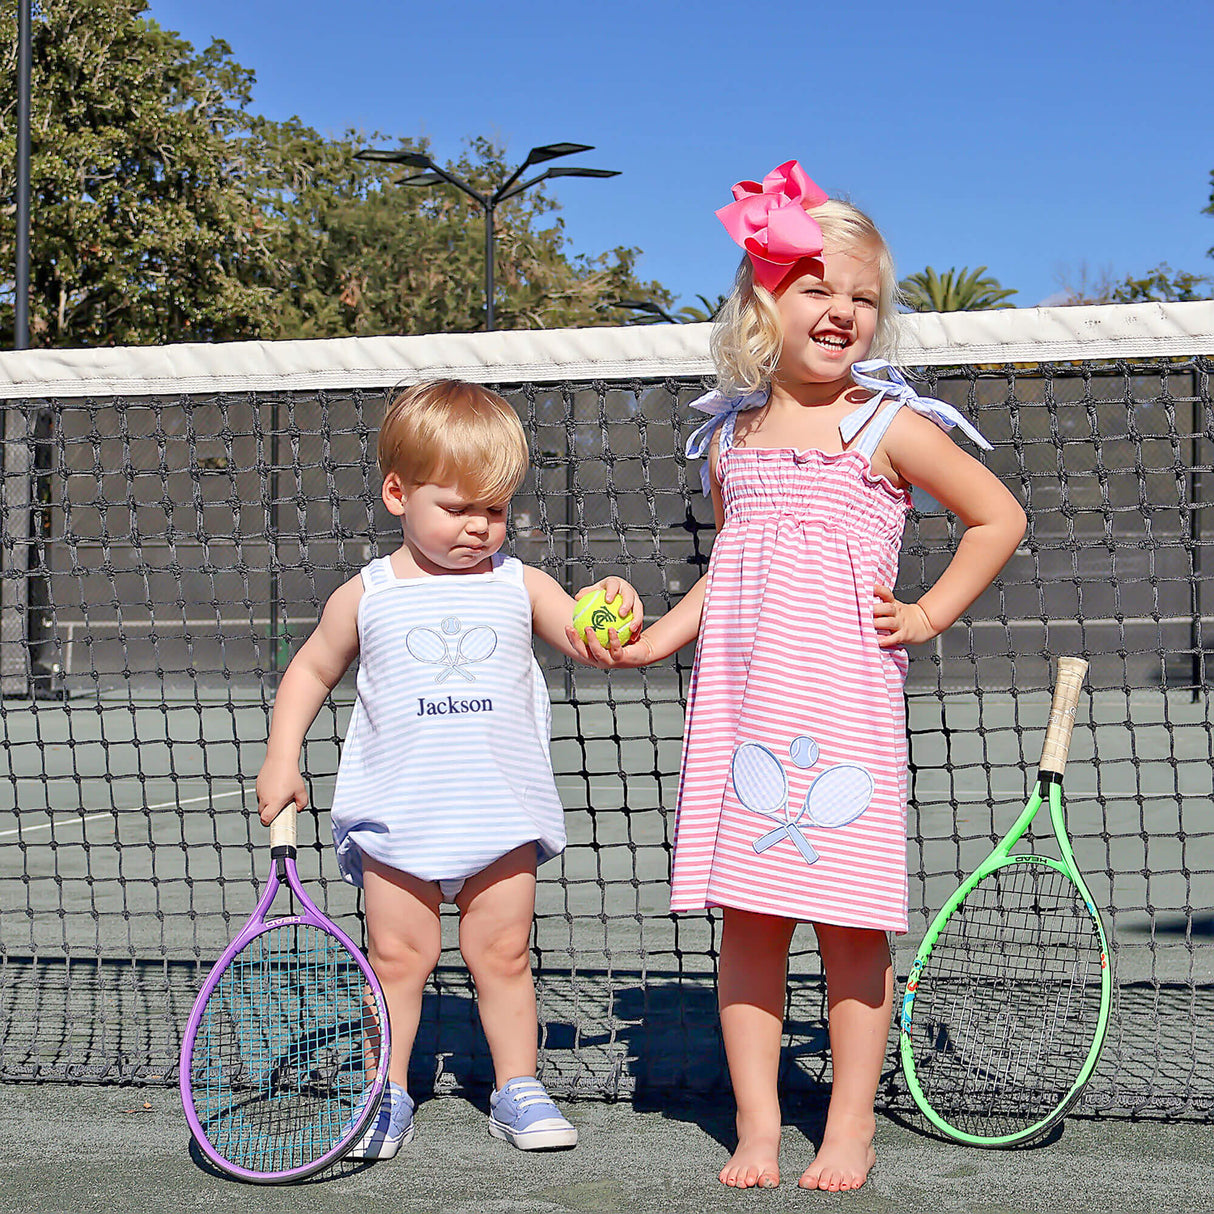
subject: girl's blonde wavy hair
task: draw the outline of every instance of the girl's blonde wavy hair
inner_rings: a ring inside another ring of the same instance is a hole
[[[743,255],[732,290],[717,316],[711,338],[711,351],[718,375],[718,389],[727,396],[753,392],[770,382],[782,350],[782,332],[775,296],[755,281],[749,256]],[[831,252],[873,248],[877,250],[880,287],[876,330],[870,356],[896,360],[896,319],[899,295],[893,258],[886,241],[870,217],[846,201],[833,198],[806,211],[819,223],[825,248]]]

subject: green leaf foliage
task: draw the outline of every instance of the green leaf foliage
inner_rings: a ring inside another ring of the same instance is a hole
[[[698,293],[699,305],[686,305],[672,313],[655,300],[649,299],[638,300],[621,298],[611,305],[623,318],[621,323],[628,325],[648,325],[662,323],[688,324],[711,322],[725,304],[727,296],[719,293],[714,300]]]
[[[1210,193],[1208,205],[1202,209],[1202,213],[1207,214],[1214,215],[1214,169],[1210,174]],[[1214,247],[1207,250],[1207,256],[1214,258]]]
[[[287,337],[472,331],[483,327],[485,282],[484,213],[471,199],[450,184],[421,188],[398,184],[400,167],[353,159],[357,149],[385,139],[351,131],[339,139],[325,139],[296,120],[257,124],[267,154],[262,184],[273,217],[278,334]],[[637,249],[619,248],[597,257],[567,256],[565,231],[554,201],[541,187],[505,201],[495,211],[495,324],[501,329],[542,328],[609,323],[608,301],[622,294],[647,292],[669,302],[669,294],[657,283],[639,283],[634,274]],[[445,167],[484,195],[511,173],[501,148],[484,139],[474,139],[460,160]],[[427,151],[423,143],[401,141],[400,147]]]
[[[484,325],[484,216],[472,201],[449,185],[424,189],[398,185],[400,167],[354,160],[357,148],[386,141],[383,135],[326,138],[296,119],[276,123],[251,112],[254,74],[235,62],[226,43],[216,40],[202,52],[146,17],[146,0],[39,0],[33,22],[31,345],[66,346],[474,330]],[[505,202],[496,211],[496,325],[503,329],[612,323],[608,301],[629,295],[672,301],[660,284],[635,278],[636,248],[618,248],[597,256],[570,255],[557,204],[542,186]],[[0,15],[0,324],[0,342],[12,344],[15,226],[16,18],[8,7]],[[511,172],[502,147],[476,138],[450,170],[486,193]],[[421,141],[387,140],[421,150]]]
[[[936,312],[979,310],[1015,306],[1006,302],[1017,290],[1003,288],[997,279],[986,274],[987,266],[980,266],[973,270],[951,268],[940,275],[929,265],[923,271],[910,275],[899,284],[906,305],[913,311]]]
[[[1174,271],[1166,261],[1141,276],[1129,275],[1112,290],[1109,302],[1120,303],[1155,302],[1179,302],[1210,299],[1214,280],[1209,276],[1201,276],[1185,271]]]
[[[142,17],[143,0],[41,0],[33,22],[31,145],[31,344],[36,345],[129,344],[255,336],[263,331],[267,292],[256,280],[268,257],[263,218],[248,186],[254,150],[245,113],[254,77],[232,60],[227,45],[217,40],[200,55],[187,43]],[[0,193],[7,203],[0,214],[0,260],[7,277],[0,295],[0,340],[11,344],[15,219],[16,69],[16,8],[8,6],[0,17]]]

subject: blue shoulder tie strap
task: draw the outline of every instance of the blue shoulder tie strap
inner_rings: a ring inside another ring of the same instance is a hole
[[[875,455],[877,448],[902,404],[901,400],[893,399],[885,403],[876,416],[872,418],[872,413],[867,404],[861,408],[872,420],[860,433],[859,440],[850,449],[861,453],[871,463]],[[845,431],[854,435],[854,429],[850,425],[853,413],[840,424],[841,436]],[[844,442],[845,448],[851,439],[845,437]]]
[[[710,495],[710,466],[706,459],[714,432],[729,419],[729,428],[722,436],[722,442],[732,441],[733,426],[738,413],[766,405],[771,389],[764,387],[754,392],[738,396],[726,396],[715,389],[690,402],[691,407],[708,414],[708,419],[695,429],[688,439],[685,448],[685,453],[688,457],[705,459],[700,471],[701,482],[704,495]]]
[[[955,427],[959,428],[979,447],[990,451],[991,445],[958,409],[948,403],[918,395],[899,370],[884,359],[871,359],[854,364],[851,370],[853,380],[874,394],[868,401],[846,417],[840,425],[840,434],[845,445],[851,442],[868,421],[875,415],[883,400],[889,399],[908,406],[947,432]],[[884,370],[887,379],[879,378],[875,373]]]
[[[845,446],[851,442],[886,400],[909,406],[947,432],[956,426],[981,448],[991,450],[991,445],[958,409],[946,402],[919,396],[898,369],[884,359],[871,359],[856,363],[851,369],[852,380],[873,393],[871,398],[840,422],[840,435]],[[709,418],[693,431],[686,444],[685,453],[690,458],[706,458],[715,431],[730,419],[728,435],[732,437],[732,426],[740,412],[761,407],[768,402],[770,388],[766,386],[756,391],[738,396],[727,396],[714,389],[691,402],[691,407],[708,414]],[[710,469],[706,460],[700,470],[702,488],[706,497],[709,493]],[[886,425],[897,410],[890,410]],[[886,378],[880,378],[877,373],[885,371]]]

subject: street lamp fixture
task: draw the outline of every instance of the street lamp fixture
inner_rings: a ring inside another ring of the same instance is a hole
[[[398,180],[397,184],[413,186],[452,185],[476,202],[485,213],[485,259],[486,331],[494,330],[494,213],[499,204],[522,193],[546,179],[558,177],[584,177],[605,178],[620,175],[618,171],[570,166],[551,167],[524,182],[518,181],[529,167],[568,155],[593,150],[593,146],[567,142],[539,146],[531,149],[521,164],[489,194],[483,194],[436,163],[426,153],[397,149],[361,149],[354,157],[364,161],[399,164],[426,171]]]

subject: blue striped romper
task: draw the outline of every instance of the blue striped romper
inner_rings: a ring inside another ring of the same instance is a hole
[[[334,842],[343,879],[361,886],[363,853],[395,869],[441,885],[444,897],[451,901],[464,881],[521,844],[536,842],[538,863],[562,853],[566,840],[563,810],[555,785],[549,750],[551,714],[547,688],[532,649],[532,607],[519,560],[496,554],[489,573],[398,579],[387,556],[362,569],[363,590],[357,617],[360,655],[356,703],[342,751],[332,809]]]

